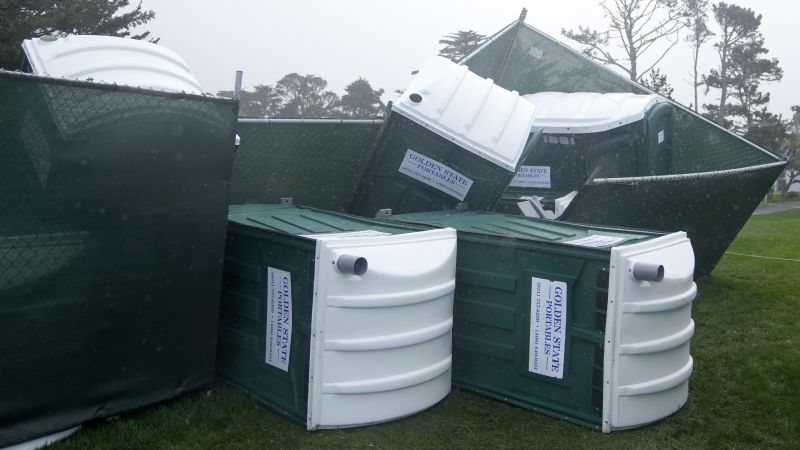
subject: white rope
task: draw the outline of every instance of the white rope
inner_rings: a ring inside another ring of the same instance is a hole
[[[800,262],[800,259],[783,258],[766,256],[746,254],[727,251],[724,253],[732,255],[748,257],[766,259],[785,261]]]

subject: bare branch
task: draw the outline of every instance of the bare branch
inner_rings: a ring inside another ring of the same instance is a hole
[[[669,50],[677,44],[677,42],[673,42],[662,54],[655,62],[644,71],[643,70],[642,74],[645,74],[653,69],[657,65],[659,64],[661,60],[665,57]]]

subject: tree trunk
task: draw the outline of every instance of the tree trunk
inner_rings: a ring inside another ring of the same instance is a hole
[[[694,110],[696,113],[699,111],[698,100],[698,89],[699,85],[698,80],[698,68],[699,52],[700,46],[698,41],[695,44],[693,72],[693,79],[694,101]]]
[[[789,192],[791,188],[794,184],[800,184],[800,170],[789,169],[785,172],[790,176],[787,182],[782,190],[780,198],[783,199]]]
[[[718,125],[722,126],[724,122],[726,101],[727,99],[727,89],[728,85],[727,80],[727,49],[723,49],[720,71],[720,86],[721,90],[719,107],[718,112],[718,116],[716,121]]]
[[[635,82],[639,82],[638,76],[637,63],[637,50],[634,43],[634,39],[632,25],[628,21],[628,16],[625,19],[625,33],[627,41],[626,45],[628,48],[628,54],[630,61],[630,70],[629,75],[631,80]]]

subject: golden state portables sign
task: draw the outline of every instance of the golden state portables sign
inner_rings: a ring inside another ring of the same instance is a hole
[[[529,372],[559,379],[563,379],[563,368],[565,359],[567,312],[567,284],[563,282],[532,277],[530,343]]]

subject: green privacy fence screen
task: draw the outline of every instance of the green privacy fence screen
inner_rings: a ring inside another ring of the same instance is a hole
[[[662,177],[650,177],[595,180],[580,188],[579,194],[560,219],[571,222],[601,224],[615,226],[631,226],[632,221],[639,228],[664,231],[683,230],[690,236],[695,254],[695,276],[709,274],[762,199],[765,191],[783,170],[783,164],[779,162],[755,167],[725,171]],[[754,189],[761,186],[763,190]]]
[[[0,447],[46,435],[95,418],[110,416],[205,386],[213,380],[218,308],[227,215],[227,200],[238,106],[236,101],[44,78],[0,71],[0,332]]]
[[[673,103],[672,152],[665,176],[648,177],[632,181],[609,178],[601,184],[590,181],[578,189],[578,195],[561,218],[595,224],[644,228],[666,231],[686,230],[692,239],[696,257],[696,275],[709,274],[722,254],[779,174],[785,163],[776,156],[722,129],[677,103]],[[493,78],[500,86],[524,94],[549,91],[568,92],[627,92],[639,94],[652,94],[647,89],[591,61],[584,56],[518,20],[508,26],[463,62],[481,76]],[[519,193],[512,190],[505,193],[503,198],[518,197]],[[528,160],[536,159],[538,154],[534,148]],[[708,172],[718,172],[710,176],[700,175]]]
[[[242,142],[235,156],[230,204],[278,203],[281,197],[293,197],[296,203],[336,211],[344,211],[352,196],[369,149],[375,140],[383,122],[379,120],[342,120],[240,119],[238,129]]]

